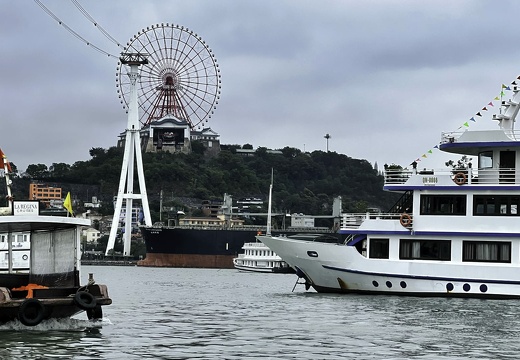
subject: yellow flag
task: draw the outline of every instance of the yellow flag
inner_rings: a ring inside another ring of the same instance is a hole
[[[64,201],[63,206],[66,210],[67,209],[69,213],[73,216],[74,216],[74,214],[72,208],[72,204],[70,194],[70,192],[69,191]]]

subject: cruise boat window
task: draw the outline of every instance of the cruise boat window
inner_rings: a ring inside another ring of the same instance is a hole
[[[520,206],[520,196],[511,196],[503,195],[505,196],[485,195],[475,195],[473,199],[474,206],[473,209],[473,216],[518,216],[518,209]]]
[[[438,260],[444,260],[448,261],[451,260],[451,241],[447,240],[416,240],[400,239],[400,248],[399,255],[400,259]]]
[[[421,195],[421,215],[466,215],[466,195]]]
[[[511,263],[511,242],[489,242],[467,241],[463,241],[463,261],[470,262],[496,262]]]
[[[389,239],[370,239],[369,246],[369,258],[389,259]]]
[[[483,152],[480,152],[478,156],[478,166],[480,169],[487,168],[492,168],[493,166],[493,152],[491,151],[487,151]]]

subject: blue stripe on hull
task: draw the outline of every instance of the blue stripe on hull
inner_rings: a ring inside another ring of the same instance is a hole
[[[444,277],[429,276],[417,275],[395,274],[372,272],[340,268],[335,267],[326,265],[321,265],[326,269],[350,273],[366,275],[378,276],[394,278],[399,278],[421,280],[433,280],[450,282],[487,283],[497,284],[512,285],[520,285],[520,281],[508,280],[501,280],[479,279],[452,278]]]

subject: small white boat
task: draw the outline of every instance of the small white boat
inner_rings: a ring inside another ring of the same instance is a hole
[[[499,115],[493,117],[500,127],[496,130],[443,133],[439,148],[443,151],[464,156],[453,168],[419,171],[414,161],[411,168],[385,168],[384,189],[402,193],[402,197],[388,213],[343,214],[340,233],[347,235],[347,241],[337,244],[312,239],[272,236],[257,236],[257,238],[282,257],[304,281],[307,289],[311,287],[320,292],[351,293],[490,298],[520,298],[520,132],[514,130],[515,119],[520,109],[520,87],[513,83],[513,97],[508,101],[502,101]],[[476,167],[471,162],[464,155],[474,158]]]
[[[269,273],[294,273],[294,270],[275,253],[261,242],[248,242],[250,243],[245,243],[243,247],[244,253],[238,255],[238,257],[233,259],[233,264],[235,268],[241,271],[245,271]]]

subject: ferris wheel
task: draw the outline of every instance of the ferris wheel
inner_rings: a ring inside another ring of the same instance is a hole
[[[138,32],[127,44],[123,52],[146,55],[147,63],[140,66],[139,71],[140,77],[137,89],[140,110],[139,119],[142,125],[147,125],[168,115],[172,115],[187,122],[191,129],[201,128],[213,114],[220,98],[221,80],[220,70],[213,52],[197,34],[185,27],[166,23],[153,25]],[[116,83],[123,108],[127,110],[130,99],[131,81],[127,75],[128,70],[125,65],[118,63],[116,77]]]

